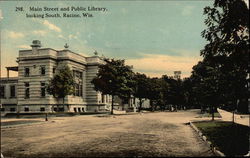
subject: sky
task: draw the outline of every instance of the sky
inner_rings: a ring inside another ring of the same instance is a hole
[[[127,65],[132,65],[135,72],[140,72],[152,77],[160,77],[163,75],[173,76],[173,71],[182,71],[182,77],[186,77],[190,76],[193,66],[201,59],[200,55],[200,51],[205,46],[206,42],[201,36],[201,32],[206,28],[204,21],[203,8],[206,6],[212,6],[213,0],[193,0],[189,1],[185,0],[137,1],[118,0],[114,1],[109,1],[27,1],[0,1],[1,52],[1,76],[7,76],[5,66],[17,66],[16,60],[19,50],[29,49],[33,40],[40,40],[43,48],[52,48],[58,50],[64,49],[65,42],[69,45],[69,49],[74,52],[87,56],[94,56],[93,52],[96,51],[102,56],[118,59],[125,59]],[[30,7],[48,7],[53,8],[90,7],[95,7],[106,8],[108,11],[85,11],[85,13],[90,13],[94,17],[84,18],[72,18],[53,18],[49,17],[45,18],[27,18],[25,14],[54,14],[58,13],[62,16],[63,13],[72,14],[80,14],[84,11],[30,11]],[[24,11],[16,11],[16,7],[23,7]],[[11,76],[16,76],[18,73],[11,73]]]

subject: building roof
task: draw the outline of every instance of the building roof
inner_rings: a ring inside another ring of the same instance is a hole
[[[7,70],[18,71],[18,66],[12,66],[10,67],[6,67]]]

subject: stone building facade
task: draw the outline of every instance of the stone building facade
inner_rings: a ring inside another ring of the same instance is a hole
[[[97,92],[93,89],[94,85],[90,83],[98,71],[98,65],[103,64],[103,60],[98,56],[86,57],[70,51],[66,45],[64,50],[57,50],[49,48],[41,48],[41,42],[35,39],[32,44],[30,50],[20,50],[17,59],[18,66],[14,67],[7,67],[8,77],[6,78],[1,78],[0,84],[1,110],[3,112],[43,112],[66,111],[74,112],[97,111],[101,111],[110,110],[111,98],[109,95],[103,95],[99,92]],[[48,82],[62,65],[68,65],[72,71],[75,81],[76,81],[74,95],[70,95],[65,98],[65,102],[63,105],[62,100],[56,100],[53,96],[48,94],[45,87]],[[9,77],[9,71],[18,71],[18,77]]]

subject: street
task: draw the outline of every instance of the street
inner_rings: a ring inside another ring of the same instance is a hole
[[[204,143],[187,123],[191,120],[197,120],[197,110],[189,110],[191,111],[168,112],[160,112],[125,115],[117,115],[113,116],[109,115],[99,115],[67,117],[59,117],[49,118],[49,121],[41,124],[34,124],[27,126],[26,125],[10,128],[4,128],[1,130],[2,134],[1,145],[2,152],[5,157],[83,157],[96,156],[100,157],[111,156],[192,156],[213,156],[213,154],[208,146]]]

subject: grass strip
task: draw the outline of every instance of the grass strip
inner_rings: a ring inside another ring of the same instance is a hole
[[[241,156],[247,154],[249,149],[249,127],[242,125],[230,122],[220,121],[205,121],[201,122],[195,122],[194,124],[212,143],[215,147],[216,147],[227,156]]]

